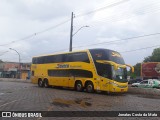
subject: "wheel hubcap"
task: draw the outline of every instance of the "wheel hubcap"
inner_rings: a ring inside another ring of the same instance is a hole
[[[42,81],[41,82],[40,80],[39,85],[42,86]]]
[[[45,87],[47,87],[47,83],[45,81]]]
[[[88,92],[91,92],[93,87],[91,86],[93,85],[88,85],[87,89],[88,87]]]
[[[81,90],[81,86],[82,88],[81,84],[77,84],[77,89],[78,91]]]

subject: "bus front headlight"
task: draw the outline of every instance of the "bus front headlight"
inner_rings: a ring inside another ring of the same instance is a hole
[[[110,83],[114,86],[118,87],[119,85],[114,82]]]

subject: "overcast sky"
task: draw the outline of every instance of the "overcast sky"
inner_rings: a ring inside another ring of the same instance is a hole
[[[120,41],[107,43],[107,42],[112,41],[144,35],[160,32],[160,0],[0,0],[0,59],[4,61],[11,61],[18,62],[18,56],[16,52],[12,50],[9,50],[9,48],[13,48],[19,52],[21,57],[21,62],[31,62],[31,58],[35,56],[60,52],[68,51],[69,47],[70,33],[70,20],[64,24],[58,25],[71,18],[71,12],[74,12],[75,16],[73,23],[73,33],[75,33],[79,28],[83,28],[76,34],[73,37],[73,50],[77,50],[93,48],[103,48],[115,50],[121,53],[124,58],[125,62],[128,64],[134,65],[138,62],[142,62],[144,58],[150,55],[155,47],[150,48],[137,51],[129,52],[124,52],[127,51],[158,45],[160,45],[160,35],[157,35],[140,38],[133,39],[129,39],[124,41]],[[22,39],[27,37],[32,36],[27,39]],[[87,25],[90,27],[85,27],[82,27]],[[54,26],[59,25],[58,28]],[[97,44],[102,43],[104,44]],[[97,45],[90,45],[95,44]]]

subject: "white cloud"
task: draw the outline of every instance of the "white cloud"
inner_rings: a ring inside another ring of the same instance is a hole
[[[104,0],[100,1],[96,0],[80,0],[82,1],[74,0],[58,0],[60,1],[52,0],[13,0],[15,1],[7,0],[0,0],[0,45],[12,42],[18,40],[27,36],[46,29],[47,28],[54,26],[70,18],[73,11],[76,17],[74,20],[74,33],[81,27],[85,25],[91,26],[90,27],[81,29],[73,38],[73,46],[84,46],[86,47],[73,48],[73,50],[93,48],[104,48],[116,50],[120,52],[156,45],[160,44],[159,35],[136,39],[131,39],[127,41],[116,42],[116,44],[103,44],[92,46],[87,46],[85,45],[93,44],[126,38],[132,37],[145,34],[155,33],[160,31],[160,12],[159,8],[160,2],[156,0],[130,0],[117,6],[102,10],[82,17],[78,17],[77,15],[84,14],[101,7],[107,6],[116,2],[118,2],[121,0]],[[20,59],[24,62],[30,62],[32,57],[36,55],[47,54],[53,53],[60,50],[69,49],[70,26],[70,22],[51,30],[35,36],[34,37],[24,41],[20,41],[6,46],[0,46],[0,52],[9,51],[9,52],[0,56],[0,59],[7,61],[18,61],[17,57],[15,52],[9,50],[10,47],[15,49],[20,52],[22,58]],[[142,61],[144,57],[146,57],[151,54],[154,48],[149,49],[145,50],[126,53],[122,53],[126,62],[133,65],[137,63]]]

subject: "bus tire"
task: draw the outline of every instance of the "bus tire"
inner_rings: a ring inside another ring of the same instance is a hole
[[[49,84],[47,79],[45,79],[44,82],[44,87],[47,88],[49,87]]]
[[[83,91],[83,86],[81,81],[76,81],[75,86],[76,91],[81,92]]]
[[[89,94],[90,93],[94,92],[94,86],[92,82],[88,82],[86,86],[86,90]]]
[[[43,83],[42,79],[39,79],[38,81],[38,85],[39,87],[43,87],[44,84]]]

